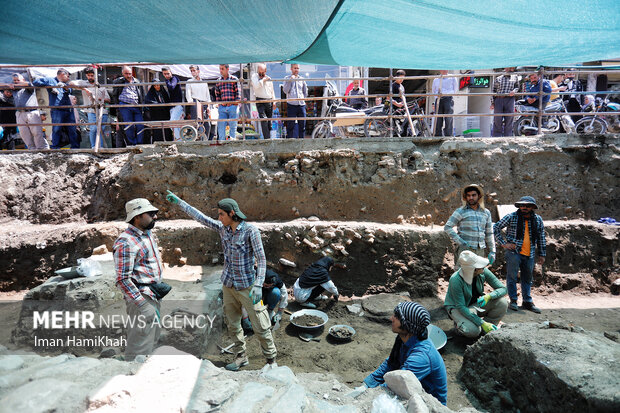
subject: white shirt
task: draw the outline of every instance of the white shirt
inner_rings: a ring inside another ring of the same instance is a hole
[[[110,101],[110,96],[108,92],[105,87],[96,87],[87,80],[75,80],[77,81],[68,82],[72,85],[84,87],[90,92],[95,99],[91,99],[89,95],[85,90],[82,90],[82,96],[84,104],[89,105],[94,105],[96,99],[96,103],[103,104],[106,100]],[[94,108],[85,108],[85,112],[95,113]],[[104,106],[103,110],[103,114],[108,114],[108,110]]]
[[[193,84],[189,83],[190,82],[199,82],[194,78],[190,78],[186,86],[186,98],[187,102],[194,102],[194,98],[195,99],[202,102],[211,102],[209,87],[208,83],[197,83]]]
[[[275,99],[275,95],[272,82],[267,80],[266,78],[260,79],[257,73],[253,73],[251,77],[252,90],[255,98],[270,99]]]
[[[458,80],[454,77],[444,77],[441,81],[441,94],[454,94],[458,92]],[[440,78],[434,78],[432,85],[432,93],[434,94],[439,93],[440,82]]]
[[[300,303],[303,303],[307,301],[315,287],[307,288],[301,288],[299,284],[299,277],[295,283],[293,287],[294,296],[296,301]],[[339,295],[337,288],[334,283],[330,279],[330,281],[320,284],[325,290],[335,295]]]

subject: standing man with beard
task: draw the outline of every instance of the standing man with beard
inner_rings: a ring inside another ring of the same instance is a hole
[[[485,248],[488,247],[489,251],[487,258],[490,264],[494,263],[496,252],[493,231],[493,227],[490,211],[484,207],[484,193],[481,187],[475,184],[471,184],[463,188],[462,193],[462,206],[455,210],[444,226],[444,230],[457,245],[455,253],[455,268],[459,269],[458,258],[464,250],[469,250],[482,257],[485,257]],[[453,229],[456,225],[458,233]]]
[[[519,210],[505,216],[494,225],[493,229],[496,240],[505,250],[507,273],[507,286],[510,299],[509,308],[514,311],[518,311],[517,300],[517,289],[516,284],[519,271],[521,271],[521,292],[523,297],[522,308],[537,313],[541,313],[540,309],[534,305],[531,295],[531,289],[533,277],[534,257],[538,246],[538,256],[536,263],[543,265],[546,254],[546,241],[543,221],[541,217],[533,212],[537,207],[535,199],[530,196],[524,196],[514,204]],[[506,227],[507,227],[506,239],[501,230]]]
[[[307,84],[299,74],[300,69],[298,64],[291,64],[291,75],[287,76],[283,86],[283,90],[287,99],[298,99],[287,102],[287,117],[293,117],[306,118],[306,104],[304,99],[308,97],[308,91]],[[303,119],[286,121],[287,138],[295,138],[304,139],[306,121]]]
[[[275,95],[271,78],[266,73],[267,69],[265,63],[260,63],[257,69],[257,73],[252,74],[251,81],[253,93],[257,101],[264,100],[275,100]],[[258,113],[260,118],[272,118],[273,110],[276,106],[276,102],[257,102],[256,105]],[[261,128],[263,139],[270,139],[271,121],[260,121]]]
[[[131,361],[138,355],[147,355],[151,353],[160,336],[160,300],[167,291],[162,295],[156,286],[170,287],[161,282],[163,268],[156,241],[151,231],[155,224],[158,210],[147,199],[137,198],[126,203],[126,220],[129,224],[128,228],[118,237],[113,246],[113,251],[116,273],[116,284],[121,290],[126,302],[127,315],[136,323],[128,327],[125,360]],[[140,326],[139,321],[143,321],[145,326]],[[153,323],[156,318],[157,322]]]

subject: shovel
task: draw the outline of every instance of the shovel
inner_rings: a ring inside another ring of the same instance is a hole
[[[322,340],[319,338],[317,338],[308,333],[300,333],[299,336],[300,339],[306,342],[314,341],[319,342]]]

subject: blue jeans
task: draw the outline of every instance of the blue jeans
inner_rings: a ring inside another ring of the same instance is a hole
[[[61,134],[63,127],[68,136],[70,143],[72,149],[80,148],[80,144],[75,126],[60,126],[54,125],[52,132],[52,142],[51,149],[60,149]],[[61,123],[75,123],[75,119],[73,110],[67,109],[51,109],[52,124]]]
[[[104,141],[104,137],[108,131],[108,125],[106,125],[108,121],[108,115],[103,113],[102,118],[102,126],[101,124],[102,133],[100,137],[100,147],[104,147],[103,143]],[[97,125],[90,125],[89,137],[91,145],[91,149],[95,147],[96,141]],[[92,112],[87,113],[88,117],[88,123],[97,123],[96,113]]]
[[[507,290],[511,301],[517,301],[517,280],[519,269],[521,272],[521,291],[524,304],[533,302],[531,295],[531,289],[533,278],[534,258],[522,255],[513,250],[506,250],[505,254],[506,258],[507,276]]]
[[[267,295],[263,297],[263,301],[267,306],[268,310],[270,311],[274,310],[276,306],[278,306],[279,303],[281,298],[281,292],[279,288],[273,288]]]
[[[226,126],[229,125],[230,129],[230,137],[235,139],[236,133],[237,121],[220,121],[217,128],[218,132],[218,140],[225,140],[226,130]],[[237,111],[238,107],[237,105],[225,106],[219,103],[218,108],[218,114],[220,120],[225,119],[233,119],[237,118]]]
[[[145,125],[139,124],[134,124],[132,125],[122,125],[129,145],[134,145],[141,144],[143,141],[142,133]],[[119,110],[123,122],[142,122],[143,120],[141,109],[136,107],[130,106],[120,107]],[[121,105],[127,105],[126,103],[120,102]]]
[[[179,120],[181,119],[184,112],[184,107],[182,106],[175,106],[170,108],[170,120],[173,121]],[[174,135],[174,139],[177,141],[181,139],[180,132],[180,127],[179,129],[178,127],[173,129]]]
[[[290,121],[286,121],[287,138],[299,138],[303,139],[305,134],[305,120],[300,120],[296,121],[292,120]],[[293,105],[289,104],[287,107],[287,117],[306,117],[306,106]]]

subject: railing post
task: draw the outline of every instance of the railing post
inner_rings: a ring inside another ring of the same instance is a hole
[[[542,134],[542,123],[543,111],[544,107],[543,103],[544,73],[544,68],[545,67],[541,66],[538,71],[539,81],[538,79],[539,85],[538,98],[539,102],[538,113],[537,118],[538,116],[538,129],[537,133],[538,135]]]
[[[245,97],[244,92],[244,85],[245,81],[244,76],[244,65],[240,63],[240,101],[241,99],[240,106],[240,115],[241,113],[240,119],[242,123],[242,140],[246,140],[245,120],[245,116],[244,97]],[[249,67],[248,69],[248,76],[249,74]],[[235,132],[235,139],[236,137],[236,130]]]
[[[389,118],[389,132],[390,136],[388,137],[392,138],[393,136],[393,116],[392,118],[393,110],[393,96],[392,92],[393,88],[393,70],[394,69],[390,68],[389,75],[389,95],[388,95],[390,99],[390,108],[388,116]]]

